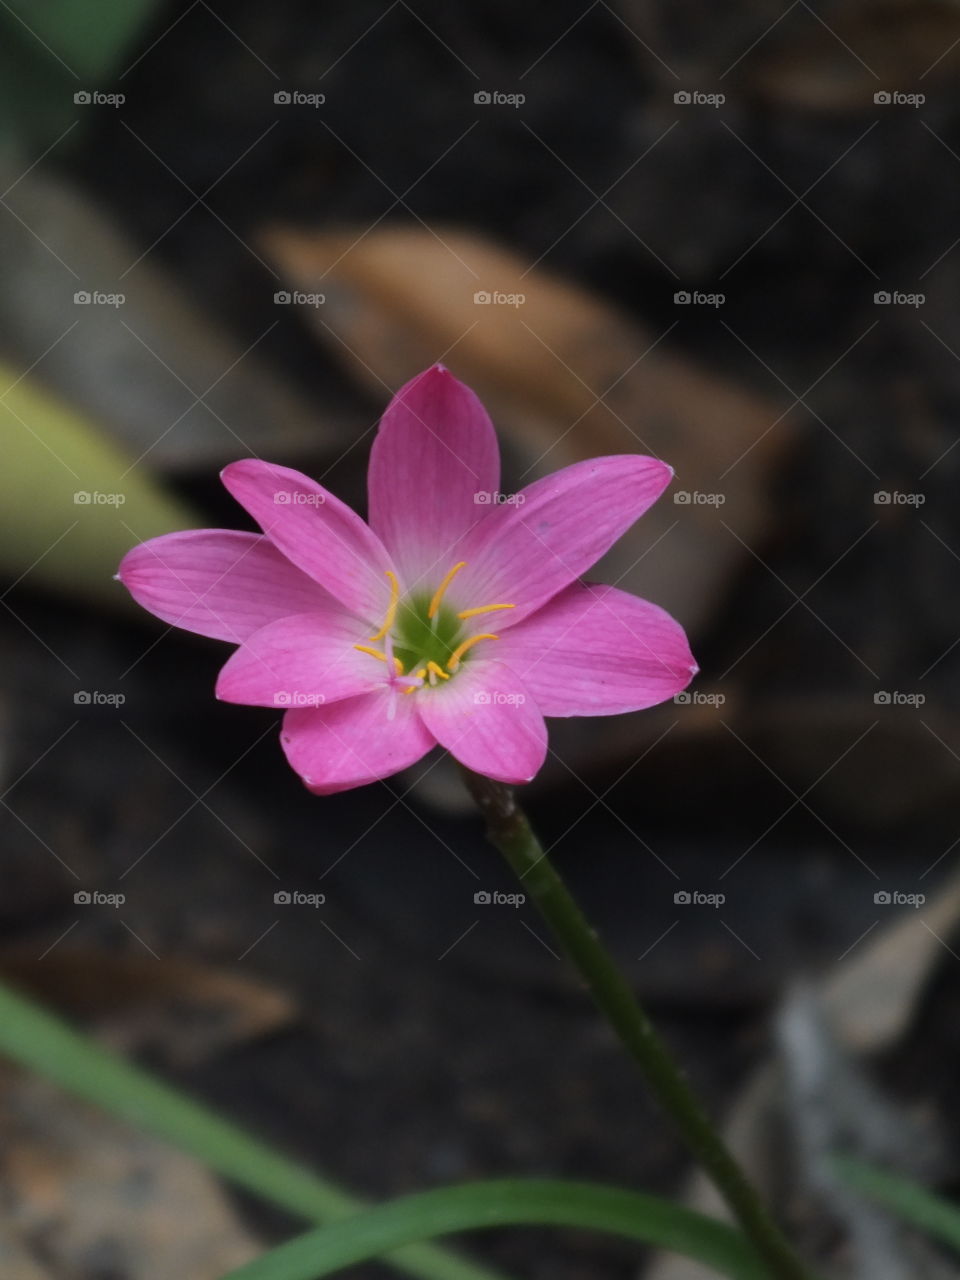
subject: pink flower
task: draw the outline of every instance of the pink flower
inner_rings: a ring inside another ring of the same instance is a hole
[[[368,473],[370,525],[317,483],[294,470],[252,459],[234,462],[221,473],[224,485],[261,527],[263,534],[218,530],[172,533],[137,546],[124,557],[118,576],[141,605],[169,624],[239,645],[220,672],[216,696],[229,702],[286,708],[280,740],[290,763],[311,791],[326,794],[366,784],[413,764],[439,742],[469,769],[512,784],[531,780],[544,761],[548,743],[544,716],[610,715],[650,707],[683,690],[697,670],[682,628],[659,607],[610,586],[585,584],[578,580],[661,494],[673,473],[654,458],[631,455],[603,457],[574,464],[500,501],[499,451],[493,427],[477,396],[438,365],[408,382],[389,403],[373,445]]]

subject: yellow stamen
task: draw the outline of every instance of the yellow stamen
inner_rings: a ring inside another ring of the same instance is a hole
[[[447,670],[451,672],[456,671],[464,654],[474,645],[480,641],[488,639],[493,640],[497,640],[499,636],[489,633],[484,633],[470,637],[464,641],[455,649],[447,663]]]
[[[427,613],[427,617],[432,620],[435,616],[439,608],[443,596],[454,576],[465,566],[466,562],[458,562],[449,571],[445,576],[434,594],[429,605]]]
[[[357,650],[367,654],[381,661],[386,662],[387,658],[384,653],[366,645],[359,644],[352,646]]]
[[[438,677],[444,680],[450,680],[450,675],[446,672],[434,661],[430,660],[427,664],[427,670],[432,677]],[[435,683],[435,680],[431,679],[431,683]]]
[[[399,584],[395,574],[390,569],[384,572],[390,580],[391,588],[391,597],[384,624],[374,635],[370,637],[371,641],[377,641],[383,638],[391,629],[394,623],[399,600]]]
[[[393,659],[395,665],[396,675],[404,675],[404,667],[402,661],[395,655]]]
[[[476,607],[464,610],[457,613],[459,619],[464,620],[482,614],[489,612],[510,609],[517,607],[513,604],[500,603],[487,606]]]
[[[426,668],[422,668],[412,674],[414,679],[423,680],[427,673]],[[404,694],[408,695],[416,691],[419,686],[413,685],[404,690]]]

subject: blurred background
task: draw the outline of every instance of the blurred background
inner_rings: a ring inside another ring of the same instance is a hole
[[[274,713],[216,704],[212,691],[225,648],[164,627],[134,608],[112,576],[126,548],[172,528],[250,526],[216,479],[225,462],[253,455],[302,468],[363,511],[366,458],[380,412],[400,383],[438,359],[480,392],[502,435],[506,491],[589,455],[630,451],[660,455],[677,470],[673,487],[594,574],[664,604],[687,628],[702,671],[690,693],[640,716],[553,724],[549,764],[525,797],[543,838],[717,1113],[736,1116],[738,1146],[810,1249],[864,1268],[878,1237],[904,1277],[943,1274],[827,1191],[820,1146],[836,1139],[946,1190],[957,1190],[960,738],[960,310],[960,7],[948,2],[613,0],[462,4],[358,0],[351,6],[207,0],[10,0],[0,8],[0,821],[3,825],[0,972],[122,1050],[370,1198],[507,1173],[589,1177],[667,1193],[684,1188],[685,1159],[529,910],[482,900],[509,885],[444,760],[345,796],[310,798],[283,762]],[[209,1277],[295,1226],[11,1069],[0,1074],[1,1212],[13,1277]],[[634,1247],[568,1232],[479,1235],[470,1248],[516,1276],[603,1280],[639,1275]],[[702,1274],[649,1259],[658,1280]]]

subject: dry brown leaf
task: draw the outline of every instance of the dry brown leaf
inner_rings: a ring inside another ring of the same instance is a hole
[[[294,998],[260,980],[184,960],[162,959],[131,952],[122,955],[90,948],[83,950],[55,950],[41,960],[31,953],[5,951],[0,957],[0,972],[36,997],[95,1024],[101,1038],[118,1051],[129,1054],[147,1051],[175,1067],[189,1067],[215,1056],[229,1046],[275,1032],[294,1021],[298,1012]]]
[[[923,78],[931,72],[939,81],[956,74],[955,47],[960,39],[960,10],[955,4],[938,0],[884,3],[850,1],[835,8],[828,23],[808,21],[804,30],[794,29],[758,49],[758,57],[745,67],[746,86],[771,104],[811,111],[875,111],[875,93],[924,90]]]
[[[470,232],[441,228],[435,233],[403,226],[379,229],[358,238],[354,232],[317,232],[273,229],[264,236],[265,247],[293,287],[325,293],[326,305],[315,310],[318,334],[379,397],[439,358],[476,389],[518,453],[523,482],[583,458],[619,452],[650,453],[667,459],[677,471],[674,491],[722,492],[740,538],[754,546],[771,523],[768,479],[793,435],[776,406],[672,353],[648,332],[591,293]],[[718,525],[717,507],[671,502],[668,495],[604,560],[606,577],[656,600],[695,631],[710,619],[744,548]],[[476,304],[475,293],[524,294],[523,305]],[[662,538],[655,555],[644,556]]]

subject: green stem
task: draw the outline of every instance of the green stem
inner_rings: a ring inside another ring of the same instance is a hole
[[[691,1154],[706,1171],[775,1280],[810,1280],[807,1272],[710,1121],[697,1096],[687,1083],[681,1069],[635,998],[634,993],[546,855],[510,787],[462,769],[466,785],[486,819],[488,838],[506,859],[585,982],[593,998],[631,1056],[638,1063],[660,1105],[676,1125]]]

